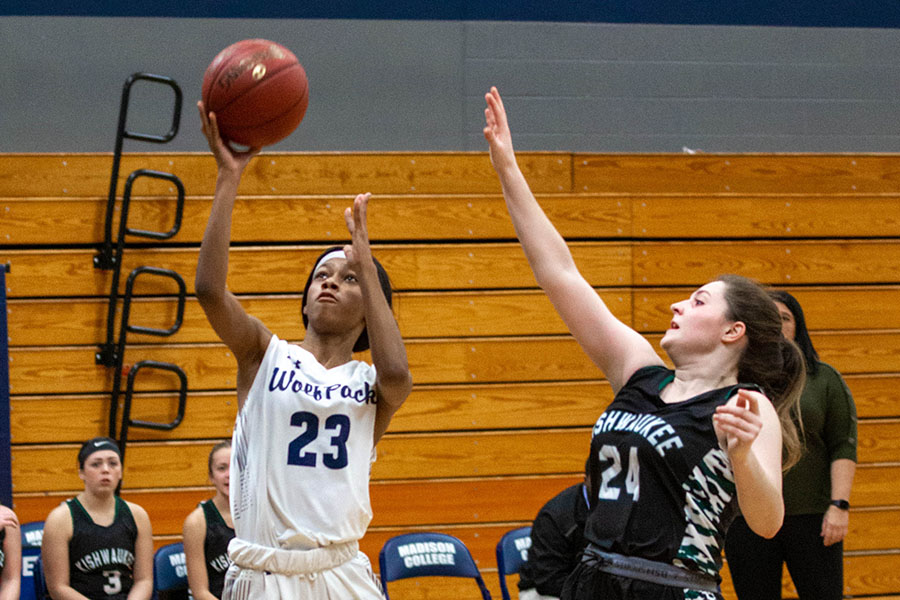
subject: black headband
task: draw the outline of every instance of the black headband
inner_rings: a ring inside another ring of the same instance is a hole
[[[116,453],[121,461],[121,452],[116,441],[107,437],[96,437],[83,443],[78,455],[79,468],[83,468],[88,457],[96,451],[110,450]]]

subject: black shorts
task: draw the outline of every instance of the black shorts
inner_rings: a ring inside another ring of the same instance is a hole
[[[606,573],[580,562],[566,580],[561,595],[561,600],[724,600],[722,594],[672,587]]]

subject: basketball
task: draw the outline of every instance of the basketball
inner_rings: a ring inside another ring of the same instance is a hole
[[[262,39],[247,39],[228,46],[216,56],[205,71],[202,88],[202,98],[206,111],[215,113],[220,133],[223,139],[243,145],[256,147],[274,144],[292,133],[304,117],[308,104],[308,83],[305,70],[291,51],[278,43]]]

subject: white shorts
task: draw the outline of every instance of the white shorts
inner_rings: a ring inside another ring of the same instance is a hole
[[[229,547],[229,556],[237,559],[226,572],[222,600],[384,600],[379,582],[373,572],[368,557],[359,551],[356,543],[351,544],[356,553],[348,556],[348,547],[334,548],[334,552],[324,552],[332,556],[315,557],[316,569],[312,572],[299,572],[295,566],[309,563],[304,555],[319,554],[327,548],[322,548],[307,552],[275,550],[238,542],[239,548],[233,548],[236,537]],[[299,561],[292,561],[286,572],[276,572],[265,568],[262,563],[272,567],[272,553],[280,554],[277,566],[282,566],[286,557],[301,557]],[[318,566],[326,567],[319,571]]]

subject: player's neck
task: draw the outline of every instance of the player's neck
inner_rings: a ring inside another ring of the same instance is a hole
[[[107,520],[104,517],[108,518],[115,513],[116,498],[114,494],[110,493],[96,494],[86,490],[77,496],[78,501],[89,514],[95,522]]]
[[[213,497],[213,503],[228,526],[233,528],[230,510],[230,502],[229,497],[217,491],[217,495]]]
[[[306,338],[301,342],[300,346],[312,354],[320,364],[327,368],[332,368],[346,363],[352,360],[352,349],[358,334],[353,334],[346,336],[338,336],[334,335],[322,336],[313,331],[308,331]]]
[[[736,384],[737,380],[736,368],[731,357],[724,353],[718,354],[714,353],[700,357],[696,360],[679,361],[676,365],[674,380],[662,391],[661,397],[667,403],[673,403],[683,401],[708,391]]]

